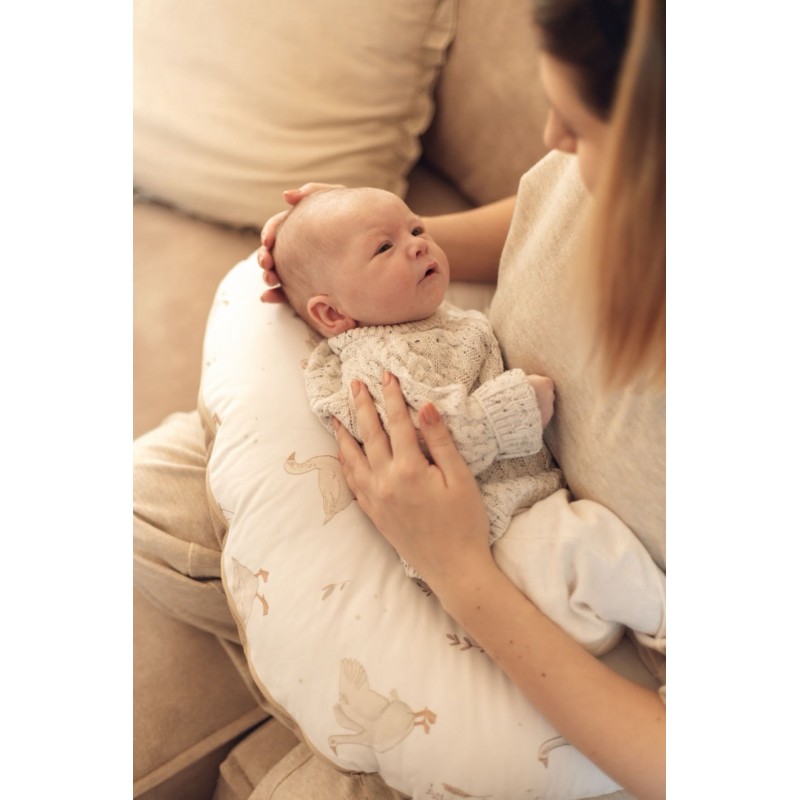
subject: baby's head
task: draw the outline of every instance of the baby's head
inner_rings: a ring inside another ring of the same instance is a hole
[[[449,264],[443,251],[426,233],[424,224],[399,197],[387,191],[371,188],[336,188],[316,192],[303,199],[289,213],[278,229],[273,252],[275,268],[289,302],[305,321],[326,338],[356,327],[416,321],[430,316],[442,302],[449,282]]]

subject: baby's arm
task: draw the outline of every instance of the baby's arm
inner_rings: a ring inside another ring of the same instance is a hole
[[[527,376],[519,369],[508,370],[484,382],[472,393],[460,382],[436,388],[413,378],[402,359],[389,356],[382,366],[372,361],[364,371],[348,369],[345,376],[338,357],[322,342],[311,355],[305,373],[305,380],[311,408],[329,431],[333,432],[333,417],[337,419],[360,441],[349,384],[350,378],[357,378],[365,383],[374,400],[384,426],[386,421],[380,381],[383,370],[392,371],[397,377],[416,425],[418,410],[427,402],[434,403],[450,429],[457,446],[476,476],[497,459],[530,456],[542,448],[542,431],[552,416],[554,395],[553,383],[549,378],[533,375]]]
[[[459,450],[467,462],[473,474],[478,475],[496,460],[533,455],[543,447],[542,431],[552,415],[553,393],[550,379],[539,376],[527,376],[519,369],[508,370],[482,384],[478,389],[471,393],[460,383],[441,387],[432,387],[415,380],[398,368],[396,374],[416,425],[416,413],[427,401],[434,404],[450,430]],[[537,394],[542,394],[544,408],[540,409]]]
[[[312,411],[329,431],[334,434],[333,419],[338,419],[356,439],[360,440],[355,416],[351,411],[351,391],[343,382],[341,361],[328,347],[326,341],[321,341],[312,352],[307,363],[304,375],[306,391]]]

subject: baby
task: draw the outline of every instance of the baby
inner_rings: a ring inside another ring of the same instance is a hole
[[[292,208],[278,229],[272,255],[285,297],[298,314],[323,338],[311,354],[304,375],[312,410],[332,433],[335,417],[360,441],[350,384],[356,378],[366,385],[386,426],[382,376],[387,370],[397,377],[415,424],[421,407],[430,400],[441,414],[478,483],[490,522],[490,542],[509,550],[505,556],[495,547],[496,558],[504,559],[519,588],[581,644],[596,655],[608,651],[619,639],[626,625],[656,650],[665,633],[664,576],[635,536],[612,513],[596,504],[569,530],[530,525],[506,548],[501,538],[517,513],[563,488],[562,475],[543,443],[542,432],[553,414],[554,390],[550,379],[504,368],[500,350],[485,314],[461,310],[443,300],[449,281],[448,257],[426,231],[423,221],[395,194],[372,188],[344,189],[339,187],[312,193]],[[420,577],[404,562],[410,577]]]
[[[554,387],[550,378],[526,375],[519,369],[505,371],[498,343],[484,314],[461,310],[443,301],[449,282],[449,264],[445,253],[426,232],[422,220],[395,194],[374,188],[334,189],[313,193],[294,207],[278,230],[273,256],[282,287],[291,305],[324,339],[312,353],[304,375],[312,409],[331,432],[334,416],[360,440],[350,389],[353,378],[366,384],[386,425],[381,386],[384,371],[396,374],[416,425],[420,407],[431,400],[449,426],[457,446],[479,482],[490,522],[490,542],[494,542],[507,528],[514,513],[562,487],[561,475],[543,444],[542,431],[553,414]]]

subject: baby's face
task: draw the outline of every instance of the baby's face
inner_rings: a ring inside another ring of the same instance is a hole
[[[386,325],[419,320],[430,316],[442,302],[449,282],[449,263],[444,252],[426,232],[422,220],[410,210],[400,198],[384,190],[371,190],[359,196],[336,221],[335,237],[340,255],[332,266],[333,293],[345,313],[362,325]]]

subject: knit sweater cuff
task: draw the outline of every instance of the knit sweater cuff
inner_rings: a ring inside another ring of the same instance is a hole
[[[505,372],[480,387],[473,396],[481,405],[498,444],[498,458],[511,458],[531,455],[539,451],[543,446],[542,436],[541,415],[535,395],[527,380],[525,373],[519,369],[514,369]]]

